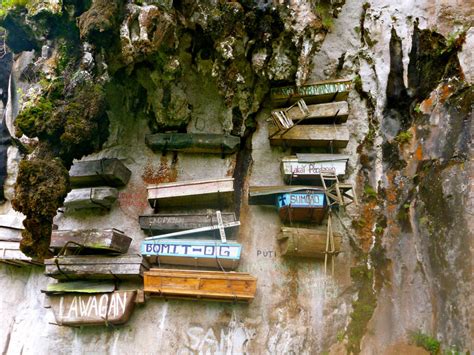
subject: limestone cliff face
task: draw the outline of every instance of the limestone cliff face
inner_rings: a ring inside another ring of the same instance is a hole
[[[144,234],[138,226],[138,215],[152,212],[146,201],[146,186],[153,183],[234,176],[239,200],[235,207],[242,224],[237,240],[244,246],[239,271],[247,271],[258,277],[257,298],[249,305],[152,300],[137,309],[127,325],[109,328],[66,328],[55,325],[51,312],[43,307],[41,290],[50,282],[39,268],[18,269],[12,266],[0,266],[0,314],[0,348],[5,353],[179,353],[278,353],[390,354],[426,352],[421,345],[435,353],[438,340],[443,351],[474,351],[474,317],[472,312],[473,226],[472,108],[473,54],[472,3],[453,0],[419,1],[247,1],[71,1],[36,0],[27,3],[5,2],[6,9],[0,9],[0,26],[6,28],[8,53],[0,56],[0,110],[14,142],[8,149],[5,201],[0,207],[0,214],[16,214],[11,205],[28,216],[24,251],[44,256],[52,221],[61,229],[118,228],[134,239],[130,250],[137,253]],[[361,203],[340,214],[335,226],[343,235],[342,253],[337,257],[335,276],[326,278],[321,261],[284,259],[279,253],[276,237],[282,225],[275,210],[247,204],[248,185],[281,185],[280,158],[291,153],[291,149],[270,147],[268,139],[270,109],[269,90],[272,86],[307,83],[335,78],[353,78],[355,88],[348,97],[350,142],[342,152],[350,155],[348,181],[353,182]],[[120,158],[133,173],[129,184],[119,192],[119,200],[109,213],[57,213],[68,188],[67,174],[55,174],[56,180],[30,167],[51,164],[61,173],[80,158]],[[172,130],[183,132],[228,133],[242,138],[241,151],[228,157],[152,152],[145,144],[145,134]],[[430,336],[417,345],[414,334]],[[51,201],[39,194],[55,190]],[[28,183],[41,176],[42,186]]]

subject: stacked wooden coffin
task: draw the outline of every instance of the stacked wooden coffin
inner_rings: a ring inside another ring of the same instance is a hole
[[[280,108],[272,111],[273,126],[270,130],[269,138],[272,145],[282,145],[296,149],[304,146],[306,151],[315,147],[328,149],[331,154],[313,153],[300,153],[282,158],[281,169],[286,186],[260,186],[250,187],[249,196],[249,205],[274,205],[278,210],[280,218],[284,224],[278,237],[282,255],[302,257],[327,258],[327,254],[334,255],[340,252],[341,234],[332,232],[331,209],[343,204],[346,199],[354,198],[349,193],[352,185],[342,184],[338,181],[345,176],[348,156],[334,153],[336,149],[346,147],[349,139],[349,133],[345,124],[348,116],[348,105],[346,99],[352,85],[349,79],[323,82],[297,87],[272,88],[271,93],[273,105]],[[327,220],[326,225],[320,225]]]
[[[21,233],[24,228],[22,224],[23,216],[20,214],[9,214],[0,216],[0,263],[18,266],[40,265],[44,265],[40,260],[36,260],[24,255],[20,249]]]
[[[49,285],[44,291],[48,297],[47,307],[52,308],[57,324],[69,326],[122,324],[127,321],[133,309],[135,303],[143,302],[143,296],[140,290],[135,289],[124,289],[120,287],[122,281],[142,281],[144,271],[149,269],[147,261],[137,254],[127,254],[132,239],[119,230],[114,229],[92,230],[59,230],[53,231],[51,239],[51,247],[55,252],[59,252],[58,256],[45,260],[45,275],[58,280],[58,283]]]
[[[88,209],[96,209],[109,210],[118,198],[118,192],[117,188],[125,186],[128,182],[132,172],[118,159],[114,158],[110,159],[106,158],[105,159],[86,161],[82,161],[74,163],[69,172],[72,189],[65,199],[64,206],[68,211]]]
[[[148,199],[156,214],[139,216],[140,227],[150,236],[141,243],[141,254],[154,264],[160,266],[144,273],[144,291],[150,295],[168,298],[184,298],[226,301],[237,301],[248,302],[253,299],[256,289],[256,278],[246,273],[231,272],[238,266],[242,248],[239,243],[226,239],[235,237],[235,232],[240,223],[233,212],[221,212],[221,210],[233,205],[234,191],[232,178],[190,181],[153,185],[148,188]],[[219,271],[164,269],[160,265],[175,265],[200,268],[213,268]],[[198,208],[218,208],[217,210],[204,212]],[[176,209],[189,211],[177,213]]]

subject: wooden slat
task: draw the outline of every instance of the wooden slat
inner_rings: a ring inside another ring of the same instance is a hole
[[[338,101],[340,102],[335,102],[319,104],[315,105],[308,105],[308,114],[306,115],[296,106],[293,107],[286,111],[285,110],[287,117],[294,121],[302,120],[300,124],[304,124],[308,121],[319,123],[318,121],[327,122],[331,119],[331,122],[340,123],[346,122],[349,112],[348,105],[346,101]]]
[[[21,252],[20,247],[20,243],[13,241],[0,241],[0,262],[12,265],[21,266],[37,265],[39,266],[44,264],[41,261],[32,259]]]
[[[46,269],[45,272],[46,275],[60,280],[69,280],[86,279],[90,280],[105,279],[140,279],[144,271],[148,269],[148,263],[141,256],[129,255],[122,255],[120,256],[62,256],[45,260]]]
[[[155,151],[174,151],[190,153],[205,153],[228,154],[234,153],[238,150],[240,143],[240,138],[235,136],[219,134],[195,133],[159,133],[157,134],[147,135],[145,139],[146,145]]]
[[[22,229],[10,228],[11,227],[0,226],[0,241],[6,241],[17,242],[21,241],[22,235],[21,237],[21,233]]]
[[[289,130],[287,132],[281,131],[277,133],[277,128],[272,125],[269,129],[270,145],[282,145],[296,147],[322,147],[345,148],[349,141],[349,131],[345,125],[325,125],[298,125],[293,127]]]
[[[352,81],[347,79],[341,79],[337,80],[330,80],[318,82],[297,87],[298,86],[291,86],[272,88],[271,91],[271,99],[274,106],[279,107],[292,104],[300,99],[304,99],[307,104],[346,100],[349,93],[352,88]]]
[[[290,184],[301,183],[305,183],[321,185],[320,177],[320,173],[334,173],[340,176],[345,175],[348,158],[346,155],[328,154],[313,154],[315,155],[306,154],[303,159],[298,156],[287,156],[282,159],[281,167],[281,171],[284,177],[286,183]]]
[[[281,254],[285,256],[306,257],[323,259],[325,255],[327,233],[326,228],[316,229],[298,228],[282,227],[281,232],[278,236],[278,238],[280,245]],[[334,240],[336,253],[340,252],[342,237],[339,233],[334,233]]]
[[[71,185],[73,188],[82,187],[107,186],[118,187],[125,186],[128,182],[132,172],[118,159],[112,158],[110,159],[105,159],[85,161],[81,161],[74,163],[69,172]]]
[[[47,285],[46,290],[41,291],[47,294],[53,294],[76,293],[104,293],[113,292],[116,287],[114,281],[73,281],[69,282],[61,282]]]
[[[69,326],[117,325],[127,322],[135,306],[136,291],[116,291],[112,293],[92,294],[81,294],[55,295],[49,296],[49,301],[58,325]]]
[[[225,179],[205,180],[199,180],[170,183],[166,183],[148,186],[148,199],[152,208],[157,206],[164,207],[194,206],[219,207],[226,206],[232,203],[234,194],[233,185],[233,178],[223,178]]]
[[[146,215],[139,216],[139,221],[141,229],[151,234],[162,234],[179,231],[204,227],[216,224],[217,220],[215,213],[201,214],[170,214],[160,213],[162,214]],[[236,219],[235,214],[230,212],[222,212],[222,218],[224,223],[234,222]]]
[[[166,239],[162,240],[154,240],[148,241],[146,240],[141,243],[141,254],[149,259],[152,263],[159,264],[183,265],[199,267],[209,267],[221,269],[222,268],[231,270],[236,268],[239,263],[241,252],[241,247],[240,243],[230,242],[223,243],[217,240],[201,240]]]
[[[67,249],[75,249],[79,248],[78,244],[86,249],[81,252],[86,253],[93,251],[98,252],[109,252],[126,253],[131,243],[132,239],[116,229],[107,229],[103,230],[93,229],[87,230],[56,230],[52,232],[51,242],[50,247],[57,249],[62,249],[67,244]]]
[[[165,297],[174,298],[188,297],[191,298],[250,302],[255,296],[257,279],[249,274],[245,273],[183,270],[158,269],[152,269],[144,274],[144,288],[145,292]]]
[[[70,191],[66,198],[64,202],[64,206],[69,210],[90,209],[95,209],[97,208],[106,209],[111,207],[118,197],[118,193],[117,189],[110,187],[93,187],[91,188],[84,188],[74,189]]]

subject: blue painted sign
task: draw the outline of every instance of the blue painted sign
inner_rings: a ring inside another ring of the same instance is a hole
[[[146,256],[175,257],[202,258],[210,259],[210,258],[239,260],[241,253],[241,246],[239,243],[231,242],[224,243],[220,241],[208,240],[191,240],[169,239],[162,239],[160,240],[146,240],[141,242],[141,255]]]
[[[323,208],[325,205],[325,194],[318,192],[312,192],[298,191],[298,192],[279,194],[277,198],[277,207],[280,208],[287,206],[298,208],[303,208],[301,207],[310,208]]]

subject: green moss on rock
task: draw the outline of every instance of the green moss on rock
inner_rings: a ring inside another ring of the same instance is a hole
[[[67,194],[70,190],[69,178],[68,171],[58,159],[35,159],[33,160],[24,160],[20,162],[18,174],[15,189],[15,196],[12,202],[13,208],[27,216],[24,222],[25,229],[22,233],[22,239],[20,248],[26,255],[41,259],[49,255],[49,246],[53,219],[57,212],[57,209],[62,205]]]

